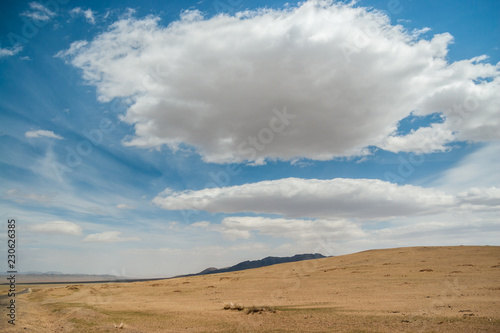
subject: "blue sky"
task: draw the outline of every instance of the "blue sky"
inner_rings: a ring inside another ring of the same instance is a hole
[[[355,4],[325,1],[290,2],[280,1],[89,1],[57,0],[49,1],[4,1],[1,6],[0,35],[0,192],[3,217],[18,219],[19,270],[138,276],[167,276],[198,271],[210,266],[224,267],[243,260],[308,252],[337,255],[374,248],[427,245],[498,245],[500,128],[499,3],[494,1],[359,1]]]

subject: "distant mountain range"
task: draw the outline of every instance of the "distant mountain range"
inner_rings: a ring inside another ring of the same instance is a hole
[[[57,276],[79,276],[98,277],[113,278],[117,277],[115,275],[107,274],[92,274],[70,273],[65,273],[57,271],[48,271],[44,272],[38,271],[19,271],[15,274],[18,275],[36,275]],[[0,275],[8,275],[8,273],[6,272],[0,272]]]
[[[16,282],[19,284],[28,284],[39,283],[48,284],[67,283],[116,282],[123,282],[146,281],[168,279],[168,278],[132,278],[120,276],[108,275],[66,274],[52,271],[46,272],[28,271],[30,272],[17,273],[18,279]],[[268,257],[258,260],[240,262],[236,265],[220,269],[213,267],[208,268],[198,273],[176,276],[171,278],[203,275],[238,271],[268,266],[277,264],[323,258],[327,258],[318,252],[313,254],[298,254],[291,257]],[[9,276],[7,273],[0,273],[0,278],[2,282],[0,285],[7,284],[5,278]]]
[[[77,274],[66,274],[59,272],[51,271],[47,272],[29,271],[21,272],[16,273],[16,284],[48,284],[69,283],[112,282],[119,282],[127,280],[127,278],[107,274],[103,275]],[[0,285],[8,284],[7,278],[11,275],[0,271]]]
[[[256,268],[268,266],[277,264],[307,260],[323,258],[327,258],[318,252],[313,254],[298,254],[291,257],[272,257],[270,256],[259,260],[247,261],[241,262],[233,266],[218,269],[214,267],[208,268],[200,272],[195,274],[183,275],[184,276],[191,276],[211,274],[230,272]]]

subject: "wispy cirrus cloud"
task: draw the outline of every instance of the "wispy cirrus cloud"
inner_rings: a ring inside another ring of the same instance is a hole
[[[5,193],[5,197],[18,203],[23,203],[32,201],[40,203],[48,203],[52,202],[56,194],[52,193],[46,193],[42,194],[30,192],[26,192],[18,189],[19,188],[10,188]]]
[[[30,10],[25,11],[20,14],[20,15],[28,17],[36,21],[47,21],[56,16],[56,13],[52,11],[42,4],[38,2],[30,2],[29,4]]]
[[[118,204],[117,203],[116,208],[124,210],[131,209],[135,208],[134,207],[130,205],[126,204]]]
[[[40,233],[49,234],[61,234],[66,235],[77,236],[81,235],[82,231],[82,227],[75,223],[67,221],[52,221],[44,223],[36,224],[29,227],[29,230]]]
[[[490,143],[481,147],[460,161],[437,178],[435,182],[435,186],[450,191],[456,191],[463,192],[475,187],[487,188],[493,186],[500,187],[500,174],[498,170],[500,166],[500,143]]]
[[[14,47],[8,48],[1,48],[0,46],[0,58],[11,56],[13,56],[19,53],[23,50],[23,46],[21,45],[15,45]]]
[[[97,242],[110,243],[121,242],[136,241],[140,241],[140,238],[134,237],[129,237],[127,238],[121,237],[122,232],[118,231],[108,231],[104,232],[92,234],[91,234],[85,237],[84,242]]]
[[[60,139],[58,140],[65,139],[61,136],[56,134],[52,131],[44,130],[36,130],[34,131],[28,131],[25,133],[25,137],[30,138],[37,138],[44,137],[56,139]]]
[[[70,14],[73,16],[81,15],[84,16],[88,23],[93,24],[95,24],[95,18],[94,16],[95,12],[93,12],[90,8],[85,10],[84,10],[80,7],[76,7],[70,11]]]

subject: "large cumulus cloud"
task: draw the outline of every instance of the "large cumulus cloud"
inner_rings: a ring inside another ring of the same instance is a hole
[[[327,1],[308,1],[297,6],[281,10],[259,10],[205,18],[198,11],[185,11],[179,20],[164,28],[156,17],[137,19],[130,17],[116,22],[93,40],[74,42],[69,49],[58,54],[82,70],[85,81],[97,87],[100,100],[109,101],[115,98],[126,98],[131,105],[122,119],[134,126],[135,134],[123,140],[126,145],[151,148],[166,145],[173,149],[186,146],[194,147],[205,161],[220,163],[248,161],[261,164],[267,159],[293,160],[299,158],[326,160],[339,156],[364,155],[372,145],[395,152],[404,151],[428,152],[445,150],[447,144],[456,140],[488,141],[500,139],[499,66],[490,64],[482,57],[450,63],[446,61],[448,46],[454,38],[448,33],[423,38],[425,30],[409,32],[399,26],[391,25],[388,17],[378,11]],[[411,115],[423,115],[440,112],[444,119],[444,123],[400,137],[396,134],[399,120]],[[434,138],[420,143],[420,137]]]

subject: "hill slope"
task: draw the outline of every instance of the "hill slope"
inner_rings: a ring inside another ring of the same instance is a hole
[[[269,266],[273,265],[278,264],[308,260],[326,258],[326,257],[318,253],[312,254],[298,254],[291,257],[274,257],[270,256],[259,260],[247,261],[242,262],[230,267],[218,269],[213,267],[208,268],[196,274],[186,275],[184,276],[191,276],[221,273],[238,271],[257,268]]]
[[[17,297],[16,302],[23,313],[18,322],[28,332],[114,332],[113,323],[119,324],[123,320],[126,332],[411,332],[500,332],[500,246],[463,246],[457,247],[422,247],[367,251],[354,254],[275,265],[249,270],[146,282],[66,286],[31,286],[33,293]],[[233,308],[245,308],[241,311],[224,310],[224,305],[233,302]],[[0,291],[5,292],[3,285]]]

